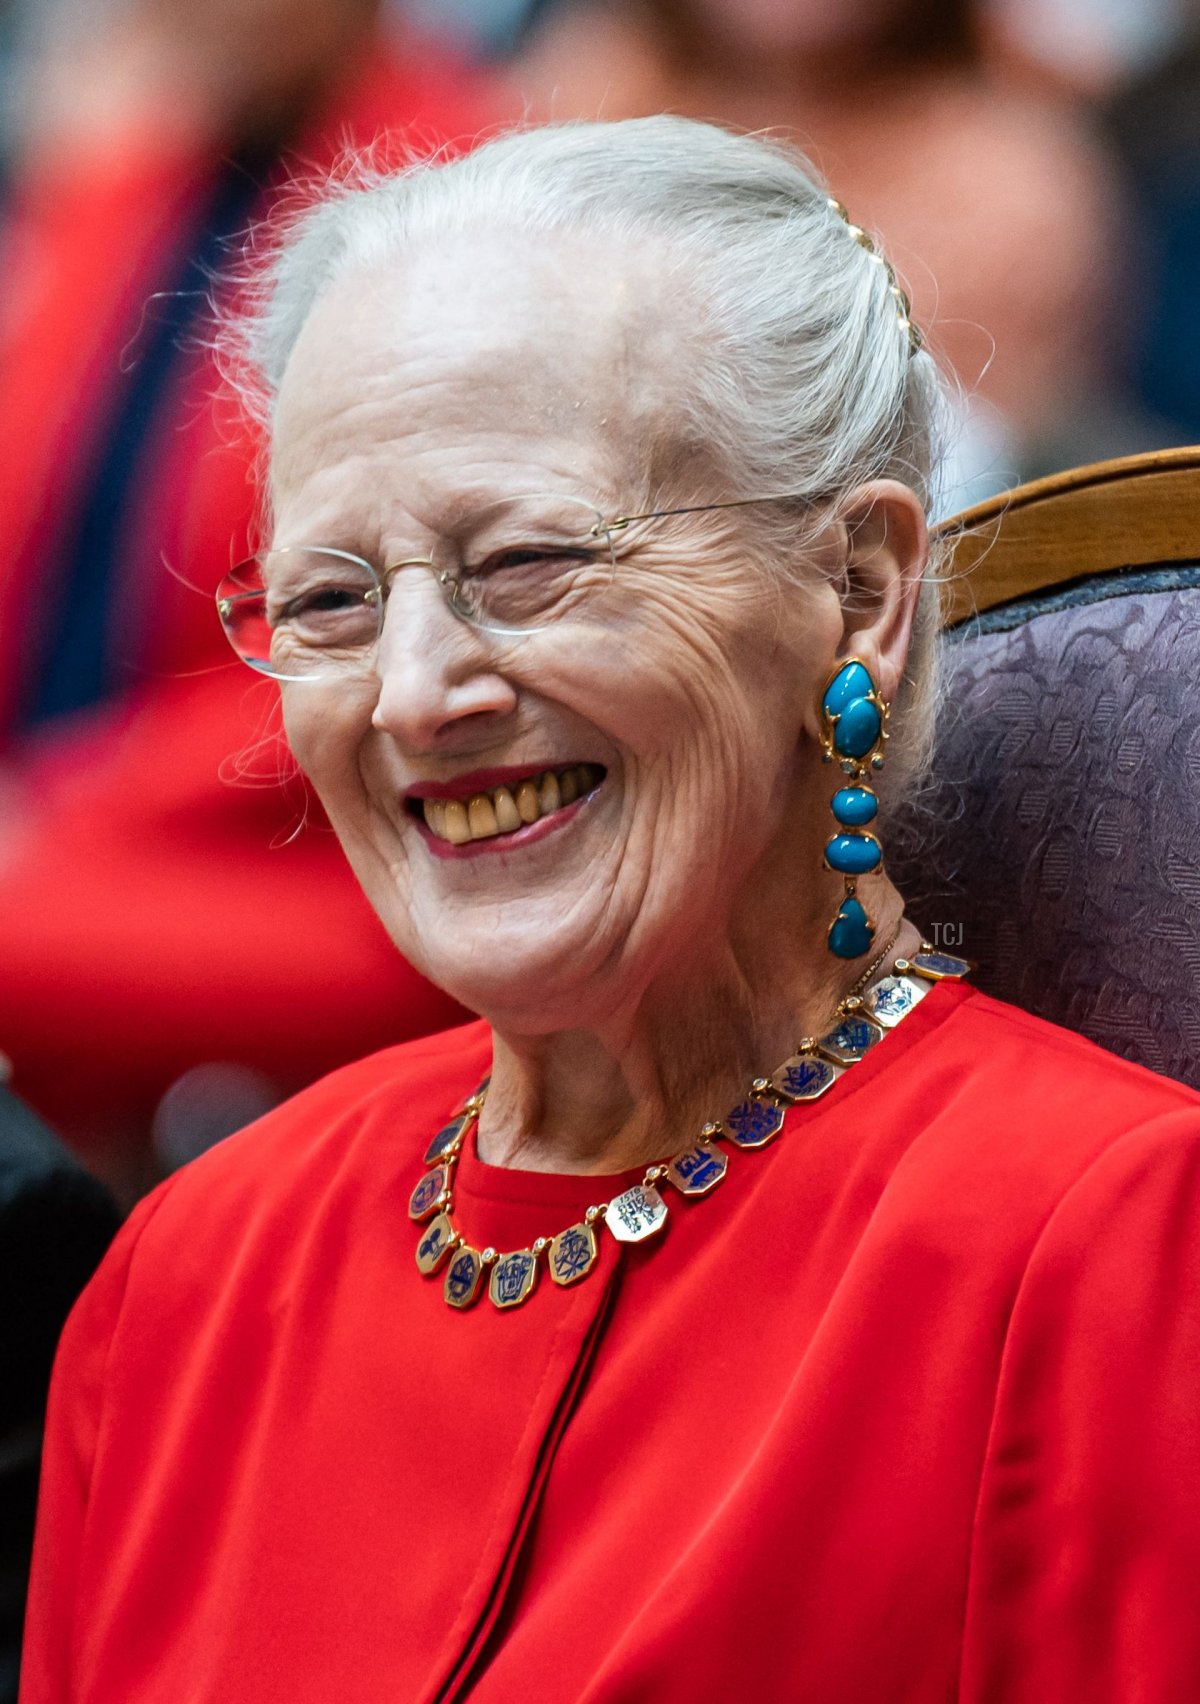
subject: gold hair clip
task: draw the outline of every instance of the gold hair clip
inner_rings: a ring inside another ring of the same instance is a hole
[[[877,250],[869,233],[851,221],[846,206],[830,195],[827,199],[829,207],[846,226],[850,235],[886,273],[889,293],[893,300],[899,321],[907,336],[910,355],[917,353],[923,346],[922,334],[912,318],[909,298],[897,281],[894,270],[889,260]]]

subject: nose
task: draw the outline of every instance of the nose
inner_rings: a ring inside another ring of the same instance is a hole
[[[411,562],[392,573],[375,667],[380,687],[371,725],[393,736],[407,751],[441,750],[467,729],[512,713],[518,699],[514,686],[498,669],[486,636],[453,614],[429,566]]]

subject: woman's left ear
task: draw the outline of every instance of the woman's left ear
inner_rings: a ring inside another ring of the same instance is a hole
[[[922,505],[913,490],[897,480],[872,481],[855,489],[838,511],[845,528],[845,556],[843,561],[841,607],[843,628],[838,656],[858,655],[867,665],[883,697],[890,701],[897,691],[906,660],[917,601],[928,556],[928,531]]]

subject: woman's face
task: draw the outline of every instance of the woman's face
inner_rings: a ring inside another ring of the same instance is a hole
[[[285,726],[296,757],[316,787],[365,891],[401,952],[469,1007],[535,1033],[610,1019],[673,969],[738,932],[752,870],[794,831],[798,801],[817,819],[827,788],[810,739],[820,678],[841,636],[837,601],[829,587],[783,591],[747,557],[736,518],[700,516],[649,525],[621,558],[612,587],[548,627],[515,640],[483,634],[454,616],[429,572],[405,568],[393,578],[375,670],[283,686]],[[661,442],[686,356],[649,263],[618,268],[602,249],[560,237],[552,248],[478,236],[374,273],[343,278],[315,308],[292,355],[281,391],[273,456],[274,544],[337,546],[381,565],[431,553],[467,509],[539,492],[585,499],[610,517],[634,509],[647,483],[650,446]]]

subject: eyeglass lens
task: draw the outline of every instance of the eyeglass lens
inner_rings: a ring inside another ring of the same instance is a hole
[[[613,541],[596,509],[582,500],[552,496],[507,499],[468,517],[449,542],[437,546],[431,554],[390,564],[382,574],[355,555],[329,548],[287,548],[265,552],[229,572],[217,592],[218,611],[229,641],[241,659],[261,672],[283,679],[316,678],[371,666],[382,629],[388,591],[396,573],[419,566],[434,574],[449,605],[458,616],[483,630],[503,634],[522,634],[575,615],[611,582],[616,564]]]

